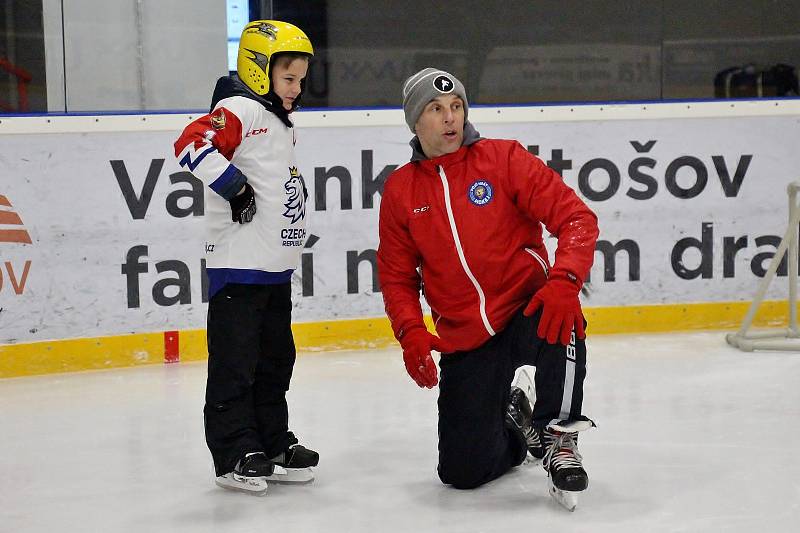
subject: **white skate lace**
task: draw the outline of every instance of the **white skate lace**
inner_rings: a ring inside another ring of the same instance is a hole
[[[538,436],[535,429],[531,426],[529,426],[524,430],[522,432],[526,440],[526,442],[529,447],[533,447],[538,446]]]
[[[558,437],[548,448],[548,450],[543,460],[543,464],[549,469],[552,464],[553,469],[570,468],[578,468],[582,467],[582,457],[578,451],[571,433],[561,433]]]

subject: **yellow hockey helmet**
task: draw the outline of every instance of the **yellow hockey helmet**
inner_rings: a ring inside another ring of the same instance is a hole
[[[240,79],[253,91],[257,94],[263,96],[270,90],[269,67],[273,54],[288,52],[304,53],[313,56],[313,47],[305,33],[297,27],[289,23],[273,20],[256,20],[248,23],[242,33],[239,45],[237,61],[237,72]]]

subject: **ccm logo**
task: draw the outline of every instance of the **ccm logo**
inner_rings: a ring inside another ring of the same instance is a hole
[[[429,210],[430,208],[430,206],[424,206],[422,207],[414,208],[413,211],[414,214],[417,214],[425,212]]]
[[[258,129],[254,129],[248,132],[247,131],[246,137],[249,137],[257,135],[268,132],[268,128],[260,128]]]

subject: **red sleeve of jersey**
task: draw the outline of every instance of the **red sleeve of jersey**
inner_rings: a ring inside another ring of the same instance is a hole
[[[242,141],[242,125],[238,116],[224,107],[219,107],[212,112],[197,119],[187,126],[174,145],[176,158],[189,145],[193,143],[195,151],[210,143],[215,147],[220,154],[230,161],[235,150]]]
[[[379,217],[379,245],[377,256],[379,279],[387,315],[390,320],[395,337],[399,340],[412,327],[420,326],[425,328],[420,302],[421,277],[417,269],[420,264],[420,255],[414,244],[408,229],[407,216],[403,216],[401,198],[393,192],[399,191],[389,186],[390,176],[382,196]]]
[[[582,283],[588,275],[594,259],[595,244],[599,234],[596,214],[577,196],[574,190],[567,186],[560,175],[548,167],[538,158],[532,155],[518,143],[514,143],[509,156],[509,173],[518,206],[534,219],[543,223],[548,231],[558,239],[555,261],[552,272],[565,271],[572,273]]]

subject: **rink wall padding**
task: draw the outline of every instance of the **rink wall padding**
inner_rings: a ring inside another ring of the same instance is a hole
[[[182,129],[200,113],[163,113],[159,114],[0,116],[0,377],[204,359],[205,354],[206,259],[204,185],[175,161],[172,145]],[[557,171],[598,215],[600,230],[586,309],[590,334],[737,328],[788,224],[786,185],[800,178],[800,99],[714,101],[550,106],[470,106],[470,119],[484,137],[515,139]],[[377,279],[378,216],[383,184],[392,171],[410,159],[409,134],[401,109],[304,111],[296,114],[298,166],[310,194],[306,203],[307,235],[292,282],[295,330],[301,352],[392,345]],[[768,291],[760,325],[774,325],[786,319],[787,269],[783,264]],[[545,231],[543,236],[552,262],[557,241]],[[486,235],[463,235],[474,246],[479,246]]]
[[[42,374],[114,368],[153,364],[168,364],[207,359],[206,331],[202,330],[171,331],[86,339],[69,339],[10,345],[0,345],[0,378],[15,377]],[[292,327],[299,353],[309,353],[350,349],[383,348],[395,343],[388,320],[384,318],[376,318],[312,323],[296,323]],[[431,327],[430,316],[425,320]]]
[[[205,330],[186,330],[86,339],[70,339],[12,345],[0,345],[0,379],[53,373],[95,370],[155,364],[168,364],[206,360],[207,352]],[[714,329],[730,329],[738,327],[749,305],[742,302],[607,308],[585,307],[589,335],[606,334],[649,333]],[[397,347],[399,358],[399,348],[393,336],[388,320],[384,318],[376,318],[313,323],[299,323],[292,325],[299,355],[344,350]],[[778,327],[788,322],[788,302],[767,301],[760,306],[754,325],[764,327]],[[433,331],[431,317],[425,316],[427,325]]]

